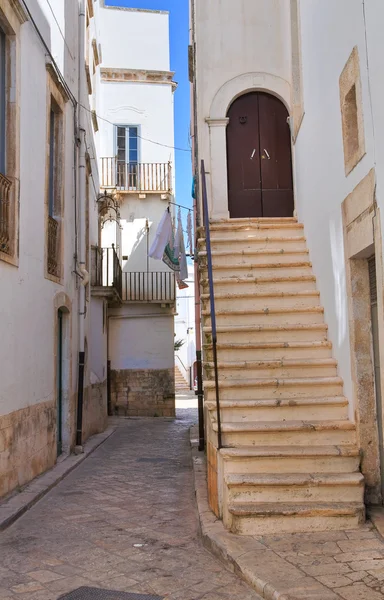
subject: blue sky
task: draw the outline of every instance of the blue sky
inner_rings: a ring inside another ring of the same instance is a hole
[[[178,82],[178,87],[175,93],[175,147],[190,149],[189,133],[190,111],[190,95],[188,73],[189,16],[188,0],[107,0],[106,4],[110,5],[170,11],[171,69],[176,72],[174,79]],[[183,205],[192,206],[191,191],[192,182],[191,161],[191,153],[176,151],[176,202]]]

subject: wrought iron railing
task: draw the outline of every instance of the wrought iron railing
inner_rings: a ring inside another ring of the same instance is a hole
[[[49,215],[48,218],[48,233],[47,256],[47,269],[49,274],[58,277],[59,275],[59,222]]]
[[[113,288],[115,289],[120,299],[122,299],[122,270],[119,258],[116,252],[114,245],[112,247],[104,248],[93,246],[92,251],[91,284],[94,287]]]
[[[115,188],[122,191],[133,192],[151,192],[170,193],[172,190],[172,170],[171,163],[128,163],[120,161],[115,157],[103,157],[101,160],[101,186],[105,188]]]
[[[175,274],[172,272],[123,272],[123,301],[132,302],[151,302],[174,303],[176,296],[176,291]]]
[[[11,182],[4,175],[0,174],[0,251],[9,254],[11,251],[11,247],[10,240],[11,242],[10,227],[10,210],[11,188]]]
[[[217,331],[216,324],[215,303],[214,292],[213,273],[211,247],[208,202],[205,166],[204,160],[201,160],[201,167],[202,198],[203,204],[203,222],[205,230],[206,249],[207,257],[207,266],[209,287],[210,303],[210,311],[212,335],[212,345],[214,368],[215,389],[216,397],[217,420],[218,434],[218,449],[222,448],[221,416],[220,411],[220,404],[217,355]]]

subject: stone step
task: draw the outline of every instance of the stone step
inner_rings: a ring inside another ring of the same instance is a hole
[[[261,237],[248,232],[246,236],[243,235],[240,240],[238,236],[229,237],[229,235],[220,237],[216,234],[211,240],[211,248],[213,251],[226,249],[227,250],[235,250],[239,248],[243,250],[266,249],[279,249],[283,248],[286,250],[293,249],[306,249],[306,238],[300,235],[292,236],[270,238],[265,236]],[[206,242],[205,238],[199,238],[197,244],[198,250],[205,250]]]
[[[223,461],[224,474],[265,473],[351,473],[359,471],[360,459],[360,454],[357,446],[293,446],[258,446],[231,448],[224,448],[220,450],[220,456]]]
[[[319,474],[293,473],[235,474],[229,474],[225,476],[225,480],[228,503],[276,503],[337,502],[342,498],[344,502],[363,502],[364,488],[363,484],[364,480],[362,473],[347,473]]]
[[[236,397],[237,400],[248,400],[267,399],[271,398],[278,399],[287,399],[343,396],[343,380],[339,377],[309,377],[305,378],[295,378],[279,379],[275,378],[267,379],[243,379],[219,380],[220,400],[231,400]],[[205,397],[206,401],[216,400],[215,382],[207,379],[204,383]]]
[[[262,361],[242,361],[218,362],[218,368],[220,376],[220,381],[243,378],[246,379],[272,378],[309,377],[335,377],[337,374],[337,363],[335,359],[331,358],[323,359],[293,359]],[[214,379],[214,362],[204,362],[204,379]]]
[[[363,503],[314,503],[274,503],[259,504],[249,503],[230,503],[224,522],[231,532],[241,535],[267,535],[302,532],[312,532],[332,530],[344,530],[353,529],[365,521],[365,508]]]
[[[343,396],[337,396],[333,397],[304,398],[292,399],[282,399],[278,400],[272,399],[250,400],[220,400],[220,411],[222,422],[272,421],[299,420],[321,420],[326,415],[328,419],[342,420],[348,418],[348,400]],[[209,411],[213,413],[213,419],[216,420],[216,401],[207,401],[206,406]]]
[[[244,219],[236,221],[231,219],[230,221],[214,222],[210,222],[210,232],[212,241],[216,237],[234,237],[235,233],[239,239],[246,239],[249,234],[256,236],[272,238],[277,237],[282,237],[303,236],[303,225],[295,221],[270,220],[266,221]],[[203,228],[199,229],[200,237],[205,237],[205,232]]]
[[[318,358],[331,358],[332,354],[332,344],[328,341],[312,341],[310,342],[287,342],[243,343],[221,343],[217,344],[217,353],[219,361],[242,360],[264,360],[283,359]],[[208,361],[213,361],[213,356],[211,344],[204,344],[204,355]]]
[[[320,306],[309,306],[298,309],[281,307],[266,307],[262,309],[246,310],[239,309],[225,310],[215,310],[217,327],[228,325],[234,326],[239,325],[256,326],[265,324],[284,325],[290,325],[298,323],[305,324],[320,324],[324,322],[324,309]],[[204,326],[211,327],[210,309],[202,310],[202,314],[204,321]]]
[[[315,290],[308,290],[276,293],[260,292],[256,289],[253,293],[215,293],[215,304],[216,310],[222,310],[227,311],[235,309],[239,309],[246,310],[250,312],[254,309],[280,308],[290,308],[295,309],[306,308],[312,306],[320,306],[320,293]],[[205,293],[201,297],[204,310],[209,310],[210,304],[210,295]]]
[[[262,421],[242,423],[222,423],[222,440],[224,447],[252,446],[299,445],[307,445],[321,446],[328,445],[352,445],[356,443],[356,434],[355,425],[349,420],[333,421],[321,421]],[[217,433],[217,422],[211,420],[211,426],[214,432]]]
[[[291,249],[287,251],[282,248],[278,249],[267,249],[251,250],[242,249],[229,252],[226,250],[212,250],[212,260],[214,272],[219,268],[237,267],[241,264],[245,269],[245,266],[263,264],[268,263],[270,266],[277,265],[297,263],[305,263],[310,261],[308,259],[309,253],[307,249]],[[200,269],[207,261],[207,252],[203,250],[199,252]]]
[[[299,322],[288,325],[265,324],[257,326],[244,325],[232,326],[229,325],[217,327],[217,338],[219,343],[243,343],[247,342],[252,343],[282,343],[286,342],[290,343],[299,342],[327,341],[327,335],[328,327],[325,323],[305,324]],[[206,343],[211,343],[212,330],[210,326],[204,325],[203,332],[206,338]]]
[[[267,272],[257,277],[252,276],[244,277],[239,274],[231,277],[219,277],[214,276],[214,285],[215,295],[222,293],[227,294],[233,292],[249,294],[256,293],[267,293],[271,295],[278,293],[286,292],[291,293],[301,291],[316,290],[316,279],[312,273],[297,276],[283,275],[276,275],[270,276]],[[203,278],[200,282],[204,293],[209,293],[209,284],[208,280]]]
[[[238,277],[251,277],[255,278],[265,276],[267,272],[270,277],[281,277],[294,276],[299,277],[303,275],[307,276],[312,274],[312,263],[306,260],[297,260],[288,262],[276,262],[272,264],[268,262],[260,263],[252,263],[248,261],[243,263],[215,265],[213,269],[213,275],[214,279]],[[204,264],[199,267],[203,279],[207,278],[207,268]]]

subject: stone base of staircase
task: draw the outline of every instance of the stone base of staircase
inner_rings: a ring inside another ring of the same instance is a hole
[[[378,576],[375,581],[375,571],[361,572],[363,566],[379,569],[380,565],[375,566],[373,560],[363,563],[367,555],[366,547],[372,548],[381,555],[384,551],[384,541],[375,530],[371,523],[366,523],[353,530],[348,529],[313,533],[283,534],[262,536],[248,535],[237,535],[229,532],[211,510],[208,504],[206,459],[204,453],[198,451],[198,437],[197,426],[191,429],[191,440],[195,488],[201,536],[204,546],[226,564],[227,568],[242,578],[265,600],[328,600],[384,598],[384,594],[378,594],[376,584],[381,587],[380,579],[382,570],[377,571]],[[369,587],[362,579],[371,577]]]

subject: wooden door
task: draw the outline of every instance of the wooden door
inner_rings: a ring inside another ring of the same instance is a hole
[[[292,217],[294,208],[290,130],[287,120],[288,112],[280,100],[268,94],[256,92],[244,95],[237,99],[231,106],[228,113],[229,121],[227,133],[228,184],[229,210],[231,218],[248,217]]]

